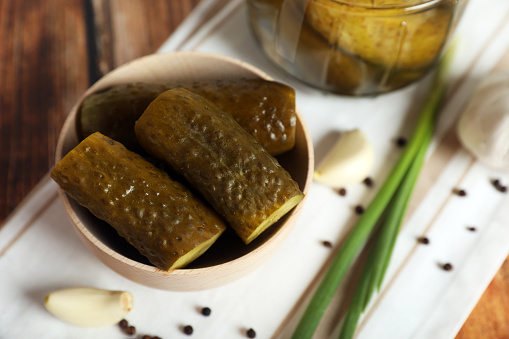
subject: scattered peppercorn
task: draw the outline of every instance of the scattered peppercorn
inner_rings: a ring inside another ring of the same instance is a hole
[[[330,241],[324,240],[326,241],[322,241],[323,246],[327,247],[328,248],[332,248],[332,243]]]
[[[211,313],[211,309],[208,307],[204,307],[203,309],[202,307],[201,314],[205,316],[209,316]]]
[[[126,319],[122,319],[119,323],[119,327],[123,329],[127,328],[128,326],[128,321]]]
[[[403,147],[406,146],[407,142],[407,139],[403,137],[399,137],[396,139],[396,143],[399,147]]]
[[[366,186],[371,187],[373,186],[373,179],[370,177],[366,177],[363,182]]]
[[[144,335],[140,338],[145,339],[154,339],[149,335]]]
[[[468,230],[472,232],[475,232],[477,230],[476,227],[470,226],[471,227],[467,227],[467,231]]]
[[[430,240],[426,237],[422,236],[424,237],[419,237],[418,240],[420,243],[425,244],[426,244],[426,245],[430,243]]]
[[[150,339],[163,339],[158,336],[154,336]]]
[[[443,269],[447,271],[451,271],[453,268],[452,264],[448,263],[447,263],[443,265]]]
[[[462,196],[463,197],[467,195],[467,192],[463,189],[455,189],[454,191],[458,196]]]
[[[363,214],[364,212],[364,207],[360,205],[357,205],[355,208],[355,212],[358,214]]]
[[[496,179],[492,181],[493,186],[500,192],[506,193],[507,191],[507,186],[503,185],[499,179]]]
[[[255,338],[256,336],[256,331],[255,333],[254,329],[251,328],[247,330],[246,333],[246,334],[248,338]]]
[[[183,332],[188,335],[194,334],[193,333],[193,327],[191,325],[187,325],[183,328]]]
[[[129,326],[126,328],[125,329],[126,334],[131,335],[137,334],[136,333],[136,328],[133,326]]]
[[[347,192],[345,188],[341,188],[338,190],[338,194],[341,196],[346,196]]]

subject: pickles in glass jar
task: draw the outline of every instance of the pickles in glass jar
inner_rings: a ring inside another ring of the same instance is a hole
[[[356,95],[373,95],[393,90],[409,84],[423,76],[437,61],[444,46],[468,0],[373,0],[288,0],[282,1],[248,0],[249,15],[254,34],[268,57],[282,68],[311,85],[341,94]]]
[[[201,96],[182,88],[176,88],[163,93],[154,100],[136,123],[135,128],[136,135],[142,147],[151,155],[165,162],[184,177],[213,207],[228,223],[243,241],[248,244],[300,202],[304,196],[298,185],[284,168],[248,133],[228,114],[222,111],[210,101]]]
[[[86,208],[97,217],[110,225],[154,265],[164,271],[184,267],[206,251],[226,229],[224,222],[203,200],[191,192],[189,188],[174,180],[164,171],[156,167],[139,155],[126,149],[123,145],[97,132],[85,139],[59,161],[51,172],[51,176],[64,191],[79,204]]]

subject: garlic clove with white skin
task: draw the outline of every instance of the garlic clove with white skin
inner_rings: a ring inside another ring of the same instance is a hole
[[[465,110],[460,117],[457,127],[457,134],[459,139],[463,146],[483,164],[493,169],[509,171],[509,73],[498,73],[487,76],[476,89]]]
[[[72,324],[84,327],[100,327],[112,325],[119,322],[130,312],[133,307],[133,297],[130,292],[120,291],[114,291],[85,287],[78,287],[64,289],[52,292],[47,295],[44,302],[48,311],[60,319]]]
[[[338,140],[318,166],[314,174],[314,179],[317,181],[334,188],[340,188],[345,186],[363,181],[369,174],[372,169],[374,162],[374,152],[371,144],[364,133],[358,129],[342,133]]]

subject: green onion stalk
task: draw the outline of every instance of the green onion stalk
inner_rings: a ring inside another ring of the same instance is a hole
[[[351,338],[355,331],[358,320],[368,303],[375,288],[380,288],[385,272],[387,268],[401,223],[414,186],[425,158],[427,149],[432,138],[437,115],[442,103],[447,87],[446,78],[453,54],[454,47],[447,50],[438,66],[429,95],[424,105],[411,137],[401,156],[388,177],[338,251],[324,277],[313,296],[293,334],[293,339],[303,339],[312,337],[328,305],[342,281],[348,269],[363,247],[376,225],[380,223],[381,216],[385,213],[386,217],[380,228],[380,234],[366,263],[347,315],[340,335],[341,339]]]
[[[411,196],[412,191],[417,179],[425,158],[427,148],[432,138],[432,133],[428,133],[425,140],[419,150],[414,162],[411,165],[393,199],[387,208],[387,218],[382,224],[373,249],[370,254],[369,259],[365,266],[343,324],[339,339],[346,339],[352,338],[355,332],[359,318],[367,306],[374,291],[380,289],[396,240],[401,225],[403,220],[405,211]]]

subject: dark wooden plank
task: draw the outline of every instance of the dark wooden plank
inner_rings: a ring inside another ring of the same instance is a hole
[[[11,212],[20,201],[53,165],[54,151],[59,132],[66,115],[80,94],[86,89],[88,84],[86,43],[82,1],[40,0],[23,1],[0,0],[0,40],[3,44],[0,53],[0,223]]]
[[[152,0],[148,2],[144,1],[102,0],[92,0],[96,38],[96,58],[100,75],[103,75],[112,69],[133,59],[155,52],[197,4],[200,0],[182,1]]]

